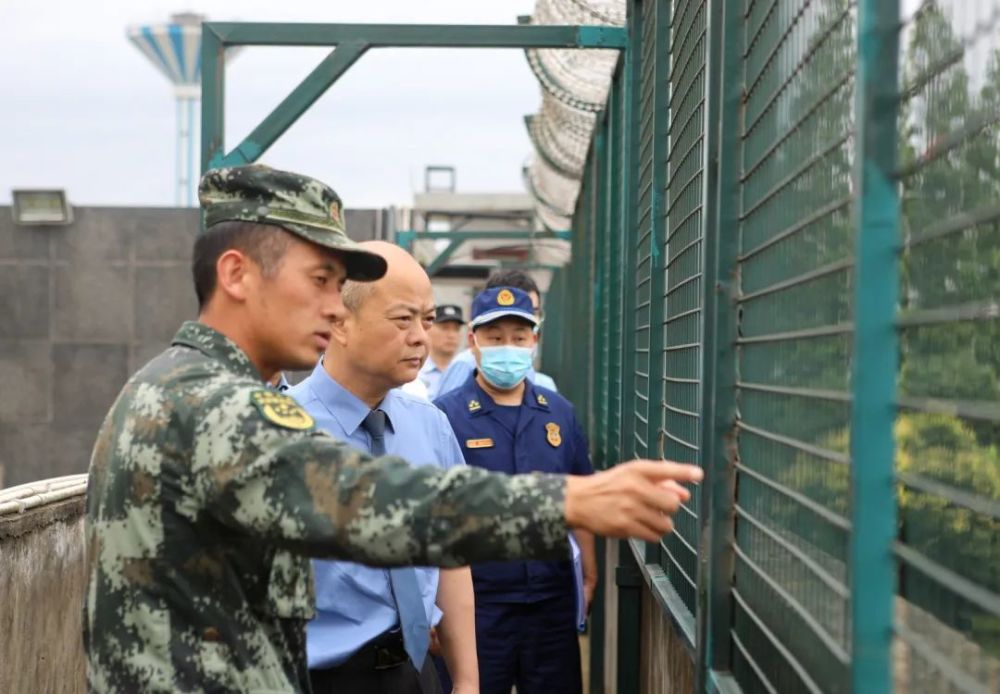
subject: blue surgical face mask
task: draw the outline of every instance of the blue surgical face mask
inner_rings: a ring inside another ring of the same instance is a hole
[[[501,346],[478,346],[481,354],[480,365],[480,371],[485,379],[496,388],[507,390],[514,388],[524,380],[532,367],[533,352],[531,348],[505,345]]]

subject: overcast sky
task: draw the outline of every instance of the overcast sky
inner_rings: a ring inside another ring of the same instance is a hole
[[[337,22],[514,24],[518,14],[531,14],[534,0],[187,0],[0,0],[0,204],[9,202],[12,187],[64,187],[74,204],[170,206],[174,201],[175,111],[170,84],[125,37],[129,24],[166,22],[171,13],[190,10],[217,20]],[[370,51],[263,156],[264,163],[309,173],[332,184],[351,207],[409,204],[413,192],[422,188],[424,166],[432,164],[456,165],[459,191],[521,191],[520,170],[531,149],[521,118],[537,109],[541,93],[521,50],[377,50]],[[326,49],[246,48],[233,62],[227,74],[227,145],[232,148],[326,55]],[[995,8],[997,0],[969,13],[970,0],[943,0],[949,14],[961,6],[965,25]],[[919,0],[902,0],[906,13],[912,12]]]
[[[216,0],[46,0],[0,0],[0,178],[0,204],[8,204],[12,187],[64,187],[74,204],[168,206],[174,198],[175,107],[169,83],[125,37],[129,24],[165,22],[172,12],[191,10],[215,20],[268,21],[515,24],[518,14],[531,14],[534,0],[374,0],[242,0],[233,3]],[[521,118],[539,107],[540,91],[521,50],[374,50],[367,53],[262,157],[265,164],[307,172],[332,184],[351,207],[409,204],[413,192],[422,188],[425,164],[455,165],[459,191],[522,191],[520,170],[531,149]],[[253,128],[327,53],[326,49],[246,48],[227,71],[227,145],[231,147]]]

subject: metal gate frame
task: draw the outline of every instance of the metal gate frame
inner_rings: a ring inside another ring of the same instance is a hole
[[[359,59],[371,48],[542,48],[579,49],[587,48],[627,49],[626,32],[623,28],[606,26],[409,25],[205,22],[202,35],[202,132],[201,161],[202,171],[223,166],[233,166],[254,162]],[[331,46],[335,47],[241,143],[227,153],[224,149],[225,121],[225,49],[232,46]]]

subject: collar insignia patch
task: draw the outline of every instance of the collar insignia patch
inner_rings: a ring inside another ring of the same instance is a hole
[[[315,424],[313,418],[290,397],[271,390],[257,390],[250,394],[251,402],[265,419],[278,426],[294,430],[305,430],[313,428]]]

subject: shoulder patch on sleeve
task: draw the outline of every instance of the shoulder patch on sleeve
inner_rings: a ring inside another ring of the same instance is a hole
[[[298,405],[296,401],[289,396],[269,390],[261,389],[252,392],[250,396],[251,402],[265,419],[278,426],[294,430],[306,430],[314,427],[315,423],[312,417]]]

